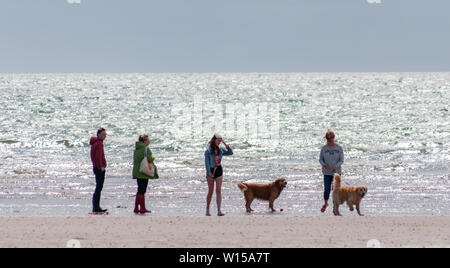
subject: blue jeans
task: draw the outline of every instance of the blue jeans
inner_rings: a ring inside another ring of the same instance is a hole
[[[331,189],[332,188],[333,176],[331,175],[324,175],[324,200],[329,200]]]

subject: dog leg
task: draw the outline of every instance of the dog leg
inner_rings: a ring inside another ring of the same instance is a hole
[[[335,202],[334,203],[333,208],[333,212],[335,216],[342,216],[339,211],[339,204]]]
[[[364,216],[364,215],[360,213],[360,206],[358,205],[360,205],[359,201],[356,205],[356,209],[359,215],[360,216]]]
[[[354,204],[352,202],[348,202],[347,204],[349,208],[350,211],[354,211]]]
[[[275,210],[273,206],[274,204],[274,199],[270,199],[269,202],[269,207],[271,210],[271,212],[275,212]]]
[[[253,199],[249,197],[246,197],[246,209],[247,213],[251,213],[253,210],[252,208],[251,210],[251,206]]]
[[[247,213],[250,213],[254,210],[252,209],[251,208],[251,201],[247,201],[246,204],[246,209]]]

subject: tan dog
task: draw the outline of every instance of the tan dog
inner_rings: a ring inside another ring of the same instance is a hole
[[[237,185],[241,189],[244,195],[246,202],[246,209],[248,213],[252,212],[251,204],[255,198],[257,199],[269,201],[269,207],[273,213],[275,210],[273,207],[274,202],[280,195],[280,194],[287,184],[287,181],[283,178],[279,178],[273,182],[266,184],[260,184],[239,182]]]
[[[335,174],[334,176],[332,197],[333,199],[333,212],[335,216],[343,216],[339,212],[339,206],[345,202],[346,202],[349,207],[350,211],[354,211],[354,205],[356,205],[356,210],[360,216],[365,216],[360,213],[360,203],[363,197],[367,194],[368,188],[365,186],[341,186],[341,177],[339,174]]]

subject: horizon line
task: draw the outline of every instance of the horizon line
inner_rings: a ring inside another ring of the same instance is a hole
[[[199,71],[167,72],[159,72],[161,71],[153,72],[0,72],[1,75],[15,75],[38,74],[278,74],[301,73],[450,73],[450,70],[446,71],[278,71],[246,71],[242,72],[236,71],[229,71],[225,72],[223,71],[215,72],[217,71],[205,72]]]

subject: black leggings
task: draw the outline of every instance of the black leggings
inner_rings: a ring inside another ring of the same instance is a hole
[[[93,203],[93,210],[95,211],[99,211],[100,209],[100,204],[101,194],[103,187],[105,179],[105,175],[106,171],[102,171],[102,170],[98,168],[94,168],[93,171],[95,175],[96,182],[96,186],[92,201]]]
[[[148,183],[149,180],[147,179],[137,179],[138,190],[137,194],[145,194],[147,189]]]

